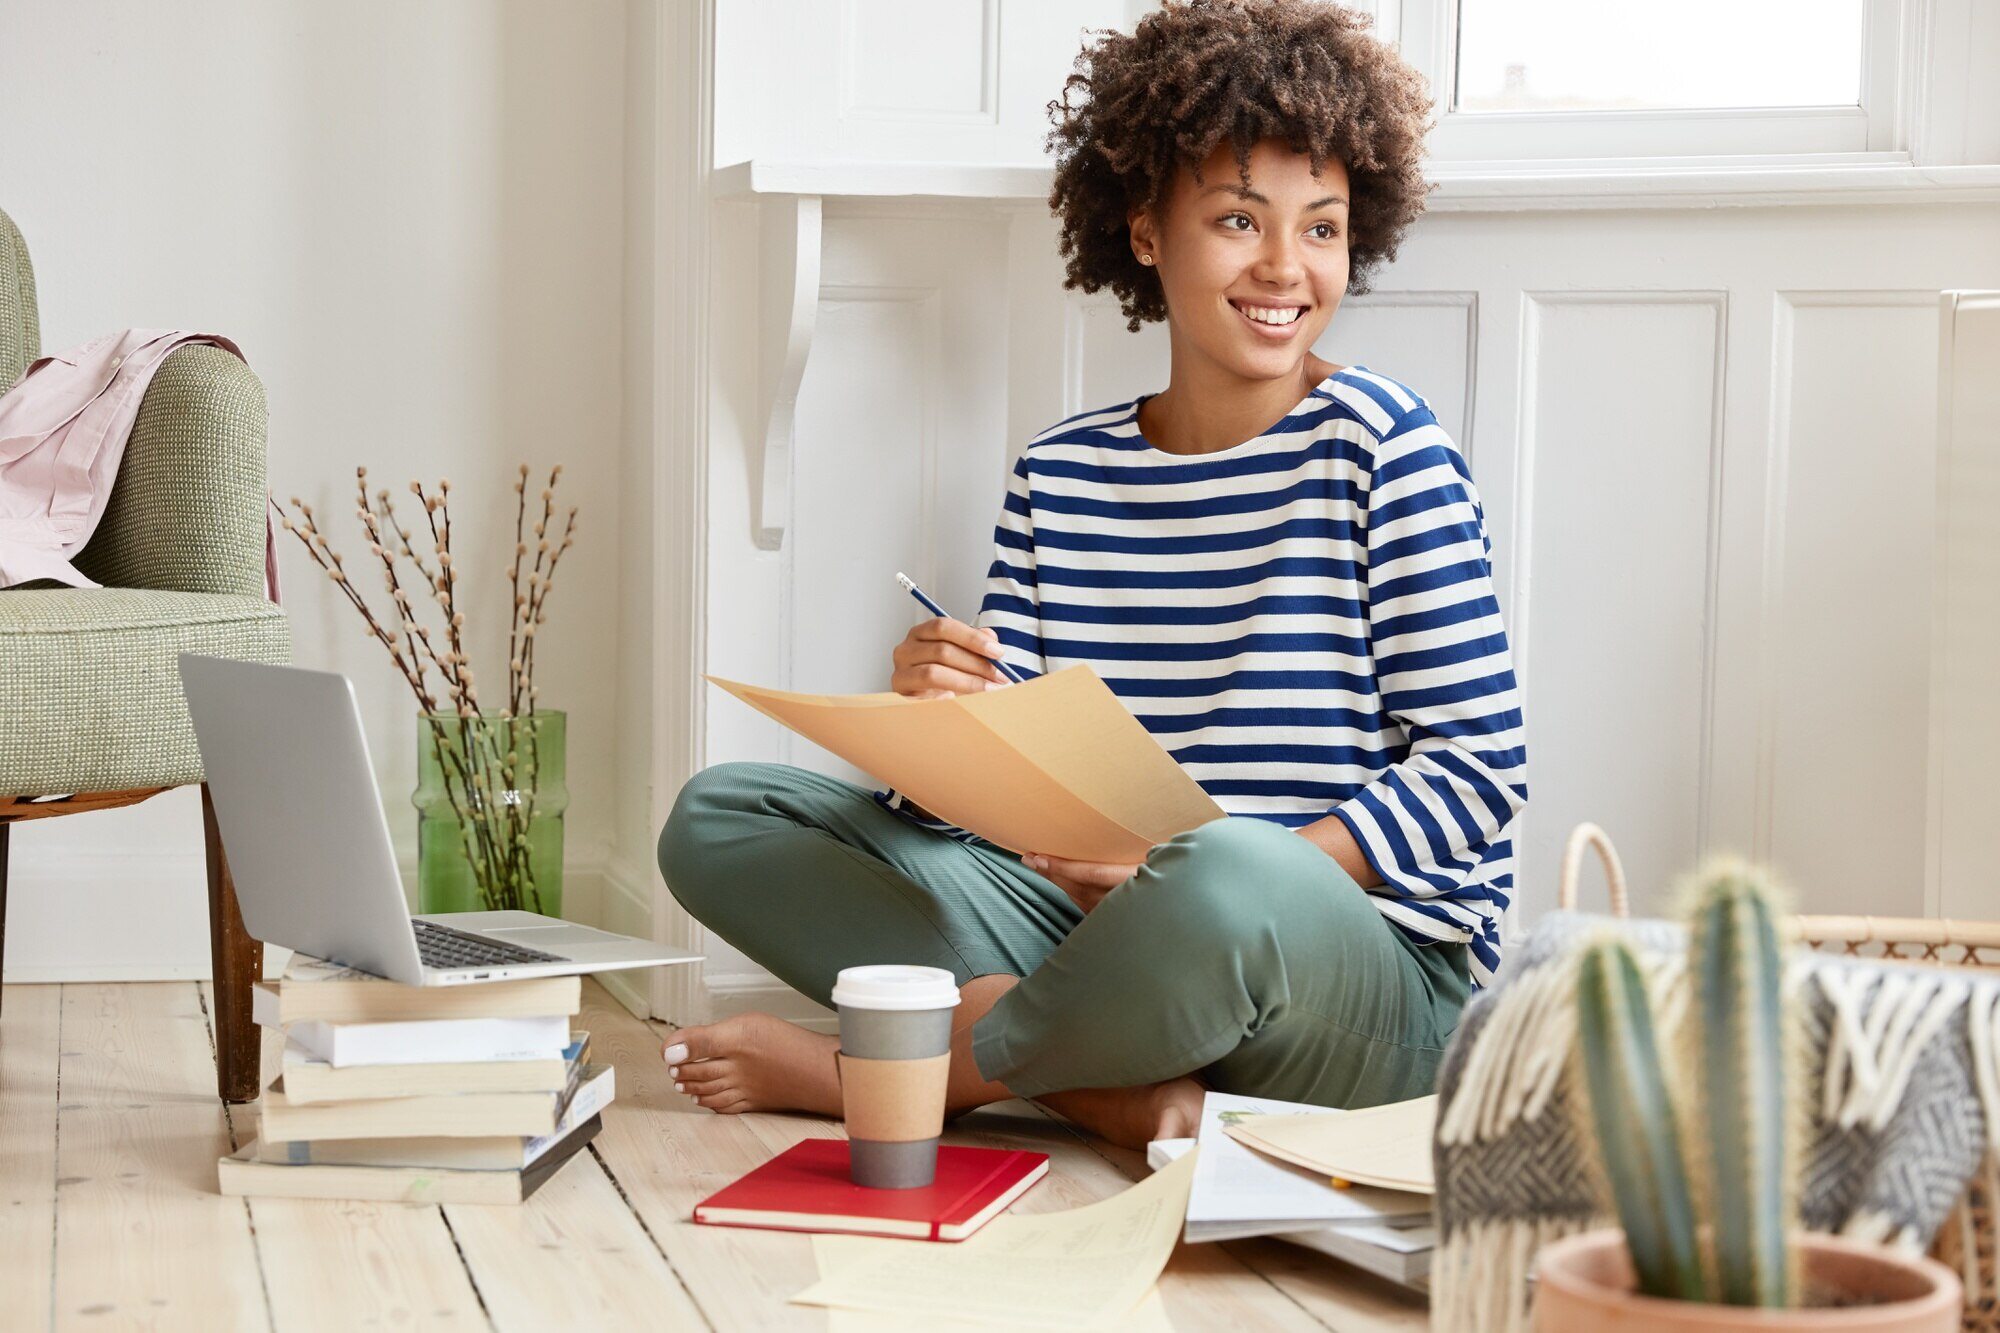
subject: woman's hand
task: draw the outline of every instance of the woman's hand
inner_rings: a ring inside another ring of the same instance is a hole
[[[1072,860],[1031,853],[1022,856],[1023,864],[1057,884],[1086,915],[1112,890],[1132,877],[1141,865]]]
[[[935,617],[915,625],[892,653],[894,668],[890,687],[903,696],[924,699],[971,693],[1010,683],[993,663],[1003,652],[996,634],[989,629],[977,629],[949,617]]]

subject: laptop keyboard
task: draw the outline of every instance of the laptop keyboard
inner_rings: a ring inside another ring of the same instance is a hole
[[[519,963],[570,962],[562,956],[510,944],[450,928],[428,920],[412,919],[421,960],[428,967],[446,969]]]

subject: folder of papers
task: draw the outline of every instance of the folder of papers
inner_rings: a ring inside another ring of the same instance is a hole
[[[1142,863],[1152,846],[1226,814],[1137,720],[1090,666],[1079,664],[1025,682],[979,693],[919,700],[892,693],[835,696],[779,691],[707,675],[706,679],[861,769],[933,814],[1010,851],[1112,863]]]
[[[1435,1191],[1431,1146],[1438,1098],[1434,1095],[1410,1101],[1346,1112],[1332,1117],[1322,1113],[1246,1116],[1224,1126],[1228,1136],[1264,1154],[1345,1183],[1430,1195]]]
[[[1336,1190],[1326,1174],[1301,1168],[1251,1150],[1227,1131],[1230,1124],[1254,1116],[1302,1114],[1340,1121],[1354,1112],[1224,1093],[1207,1091],[1197,1135],[1200,1155],[1187,1209],[1185,1239],[1191,1242],[1222,1240],[1315,1227],[1355,1225],[1420,1225],[1429,1220],[1432,1200],[1420,1194],[1362,1186]]]
[[[1406,1122],[1405,1136],[1429,1142],[1430,1132],[1415,1125],[1423,1107],[1416,1101],[1383,1108],[1383,1116],[1210,1091],[1206,1092],[1196,1140],[1158,1140],[1149,1145],[1148,1162],[1158,1170],[1198,1142],[1200,1151],[1187,1208],[1183,1237],[1190,1242],[1221,1241],[1268,1235],[1350,1262],[1388,1279],[1421,1288],[1425,1285],[1436,1235],[1432,1222],[1432,1199],[1421,1192],[1359,1185],[1336,1189],[1326,1174],[1252,1149],[1237,1129],[1278,1120],[1320,1120],[1329,1138],[1353,1118],[1392,1119],[1387,1113],[1401,1110]]]

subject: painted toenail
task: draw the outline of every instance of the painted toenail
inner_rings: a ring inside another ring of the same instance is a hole
[[[688,1050],[686,1044],[677,1042],[668,1046],[664,1053],[665,1061],[671,1065],[678,1064],[688,1058]]]
[[[669,1071],[671,1077],[678,1078],[678,1066],[670,1066]]]
[[[683,1083],[675,1082],[674,1086],[675,1092],[680,1092],[684,1091]]]

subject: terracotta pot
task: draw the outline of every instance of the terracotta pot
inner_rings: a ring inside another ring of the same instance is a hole
[[[1794,1238],[1807,1288],[1861,1304],[1777,1310],[1676,1301],[1633,1294],[1636,1281],[1621,1229],[1592,1231],[1547,1245],[1539,1254],[1535,1300],[1535,1328],[1541,1333],[1765,1333],[1780,1330],[1837,1330],[1841,1333],[1953,1333],[1960,1327],[1962,1296],[1960,1281],[1948,1268],[1928,1258],[1902,1258],[1880,1247],[1823,1235],[1803,1233]]]

